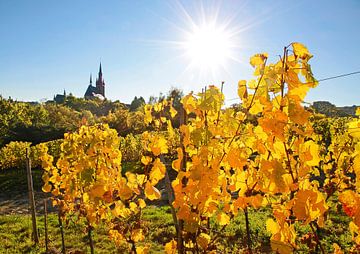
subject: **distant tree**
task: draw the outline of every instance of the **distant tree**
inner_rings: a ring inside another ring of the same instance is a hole
[[[122,108],[120,108],[112,112],[109,112],[109,114],[100,118],[99,118],[98,122],[102,123],[106,123],[108,124],[110,128],[116,129],[119,135],[124,136],[128,133],[129,133],[130,129],[127,123],[127,119],[129,114],[130,114],[128,109]]]
[[[143,107],[145,105],[145,101],[143,97],[140,96],[138,99],[136,95],[130,105],[130,111],[136,111]]]
[[[144,113],[140,111],[136,111],[129,114],[127,118],[127,125],[129,128],[129,133],[138,134],[143,132],[146,128],[146,126],[144,122]]]
[[[174,87],[172,87],[168,93],[167,96],[167,100],[173,99],[173,107],[177,110],[179,110],[181,106],[181,99],[184,95],[182,90],[178,88]]]

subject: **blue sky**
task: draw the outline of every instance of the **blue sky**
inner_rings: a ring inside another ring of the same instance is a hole
[[[212,84],[219,85],[221,81],[225,81],[224,91],[227,99],[236,97],[237,81],[241,79],[250,79],[253,71],[248,63],[251,56],[256,53],[268,52],[273,61],[281,53],[283,46],[295,41],[304,43],[314,56],[311,62],[314,74],[319,79],[360,70],[360,35],[359,31],[360,19],[360,0],[330,1],[249,1],[240,0],[206,1],[167,1],[163,0],[115,1],[66,0],[60,1],[38,0],[34,1],[0,0],[0,89],[0,94],[4,97],[10,96],[15,99],[29,101],[38,101],[45,98],[50,99],[57,93],[62,93],[64,89],[79,97],[83,96],[88,85],[90,73],[97,75],[100,59],[106,84],[106,96],[110,99],[129,103],[136,96],[142,96],[147,100],[151,94],[156,96],[161,92],[166,93],[172,87],[178,87],[186,91],[200,91],[203,86]],[[200,74],[200,70],[196,68],[187,69],[190,60],[183,56],[184,51],[173,43],[184,41],[185,37],[184,30],[189,30],[189,17],[196,24],[200,23],[205,15],[207,21],[213,18],[218,12],[217,23],[221,25],[228,21],[228,29],[240,31],[232,38],[237,46],[233,53],[234,60],[227,61],[225,69],[220,69],[215,76]],[[318,87],[309,93],[305,101],[327,100],[338,105],[360,105],[360,74],[320,83]]]

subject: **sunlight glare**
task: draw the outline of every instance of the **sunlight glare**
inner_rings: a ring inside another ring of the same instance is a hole
[[[215,70],[220,67],[225,65],[227,59],[231,57],[231,43],[229,34],[222,27],[218,27],[215,23],[210,23],[199,26],[195,26],[191,32],[188,32],[188,36],[184,42],[185,54],[187,58],[189,58],[191,67],[194,67],[202,69],[208,69]]]

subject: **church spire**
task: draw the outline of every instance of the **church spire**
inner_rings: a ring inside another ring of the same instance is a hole
[[[101,63],[100,61],[99,73],[99,77],[102,76],[102,68]]]
[[[90,85],[92,85],[92,74],[90,72]]]
[[[102,67],[101,62],[100,60],[99,73],[98,77],[96,81],[96,85],[97,93],[103,95],[101,96],[105,97],[105,84],[102,74]]]

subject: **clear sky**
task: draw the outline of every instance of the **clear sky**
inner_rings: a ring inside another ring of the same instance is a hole
[[[52,1],[46,0],[10,0],[0,0],[0,94],[4,97],[10,96],[15,99],[27,101],[39,101],[45,98],[50,99],[57,93],[62,93],[64,89],[79,97],[83,96],[88,85],[90,73],[97,75],[100,59],[106,84],[106,98],[128,103],[136,96],[142,96],[147,100],[151,94],[156,96],[161,92],[166,93],[172,87],[178,87],[187,92],[191,90],[200,91],[203,86],[212,84],[219,85],[221,81],[225,81],[224,91],[227,99],[236,97],[238,80],[251,78],[252,70],[248,59],[255,53],[268,52],[271,60],[275,61],[285,45],[295,41],[304,43],[315,57],[310,61],[316,78],[320,79],[341,74],[360,70],[360,0],[332,1],[328,0],[280,1],[275,0],[261,1],[227,0],[201,1],[189,0],[185,1],[147,0],[127,1],[109,0],[105,1],[75,0]],[[225,26],[227,31],[236,32],[231,35],[232,51],[231,59],[227,59],[224,68],[217,69],[215,74],[189,65],[191,61],[181,46],[188,36],[186,32],[192,29],[191,23],[198,25],[213,21],[215,16],[217,26]],[[320,83],[318,87],[309,93],[306,101],[327,100],[338,105],[360,105],[360,74]]]

